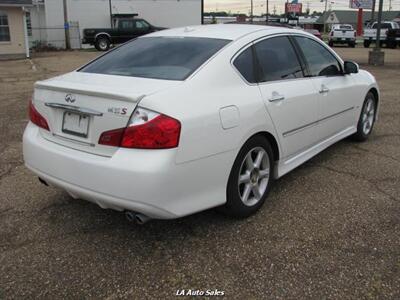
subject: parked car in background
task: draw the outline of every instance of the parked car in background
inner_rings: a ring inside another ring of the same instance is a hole
[[[386,21],[381,23],[380,42],[385,45],[389,47],[395,47],[400,40],[400,25],[396,22],[390,21]],[[368,48],[372,43],[376,43],[377,27],[377,22],[373,22],[369,28],[364,29],[364,33],[363,37],[364,41],[364,47]]]
[[[334,44],[346,44],[351,47],[355,47],[356,43],[356,32],[352,26],[353,25],[347,24],[336,24],[332,26],[329,36],[329,40],[328,45],[333,48]]]
[[[311,34],[312,34],[318,38],[322,40],[322,36],[320,32],[316,29],[305,29],[303,30]]]
[[[379,101],[379,89],[374,77],[355,63],[343,60],[321,40],[303,31],[280,27],[224,24],[179,28],[156,32],[136,39],[123,45],[70,73],[36,83],[30,106],[30,119],[23,137],[24,162],[44,183],[65,189],[72,197],[91,201],[103,207],[127,212],[127,217],[142,223],[151,218],[169,219],[181,217],[214,207],[231,216],[246,217],[256,212],[263,205],[274,181],[333,144],[349,136],[364,142],[371,134],[377,114]]]
[[[146,20],[137,18],[117,18],[113,21],[115,26],[112,28],[91,28],[83,30],[83,38],[82,43],[87,44],[94,45],[98,51],[107,51],[112,44],[117,44],[126,42],[131,39],[153,32],[164,29],[164,28],[154,26],[147,22]]]

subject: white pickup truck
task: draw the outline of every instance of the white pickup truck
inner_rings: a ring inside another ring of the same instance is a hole
[[[398,23],[390,21],[386,21],[381,23],[380,41],[388,46],[390,46],[392,42],[388,40],[388,36],[387,34],[389,30],[392,30],[399,29],[400,27]],[[377,26],[377,22],[373,22],[370,27],[364,29],[364,36],[363,34],[364,42],[364,48],[368,48],[372,42],[376,43]]]
[[[346,24],[336,24],[332,26],[329,36],[329,40],[328,45],[333,48],[334,44],[349,44],[347,45],[354,48],[356,44],[356,32],[353,28],[352,25]]]

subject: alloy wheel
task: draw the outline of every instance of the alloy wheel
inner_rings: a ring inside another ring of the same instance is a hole
[[[374,100],[370,98],[371,99],[368,99],[364,107],[362,115],[362,129],[364,134],[367,135],[371,132],[374,121],[375,115],[375,107]]]
[[[257,147],[250,150],[247,154],[242,162],[240,169],[238,181],[238,189],[240,198],[244,205],[249,206],[253,206],[259,202],[262,198],[267,188],[269,180],[270,164],[269,157],[266,151],[261,147]]]

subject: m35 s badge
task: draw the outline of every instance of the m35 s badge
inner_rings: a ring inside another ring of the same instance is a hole
[[[126,115],[127,113],[127,108],[119,107],[111,107],[106,110],[110,113],[116,114],[119,115]]]

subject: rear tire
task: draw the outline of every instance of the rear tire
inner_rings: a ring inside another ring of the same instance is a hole
[[[260,135],[256,135],[245,143],[239,152],[231,170],[226,190],[227,202],[224,206],[220,207],[219,211],[227,215],[238,218],[244,218],[249,216],[258,211],[265,201],[273,182],[274,158],[272,148],[267,139]]]
[[[333,47],[334,45],[333,41],[329,41],[328,44],[330,47]]]
[[[372,92],[368,92],[365,98],[358,122],[357,127],[357,132],[352,136],[354,140],[361,142],[367,140],[372,131],[375,121],[377,105],[377,100]]]
[[[356,44],[355,42],[351,42],[348,44],[350,46],[348,47],[355,48]]]
[[[397,46],[396,41],[388,41],[387,43],[387,47],[393,49],[395,49]]]
[[[369,40],[364,40],[363,44],[365,48],[369,48],[369,47],[371,43]]]
[[[95,44],[95,48],[99,51],[105,51],[109,50],[110,46],[110,40],[106,37],[100,37],[96,40]]]

